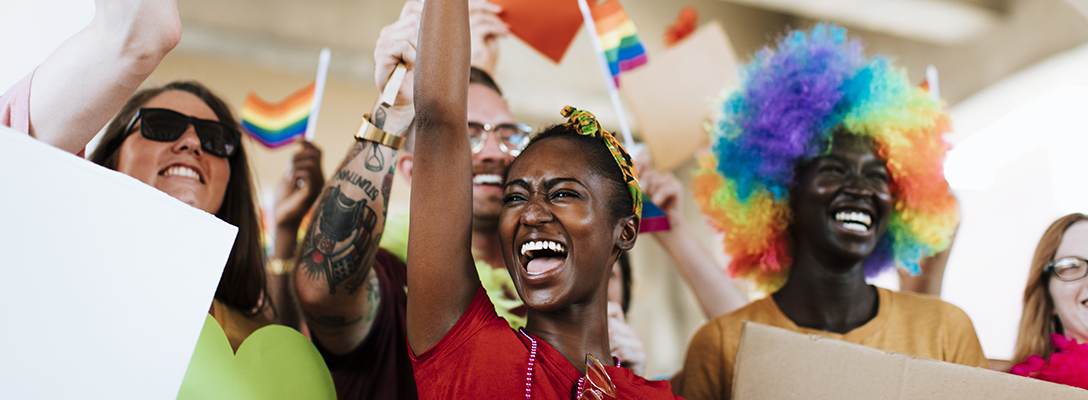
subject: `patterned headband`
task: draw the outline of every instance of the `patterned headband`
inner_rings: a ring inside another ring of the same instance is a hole
[[[613,135],[602,128],[592,113],[584,110],[579,110],[570,106],[565,106],[561,113],[563,117],[568,117],[569,121],[564,125],[576,128],[579,134],[587,136],[602,138],[623,174],[634,204],[634,212],[637,217],[641,218],[643,198],[638,179],[638,174],[631,157]]]

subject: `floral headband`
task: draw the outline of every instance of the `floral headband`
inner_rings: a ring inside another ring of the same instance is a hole
[[[561,112],[562,116],[570,118],[568,122],[564,125],[576,128],[579,134],[587,136],[602,138],[623,174],[634,204],[634,212],[637,217],[641,218],[643,198],[638,179],[638,174],[631,157],[613,135],[603,129],[592,113],[569,106],[565,106]]]

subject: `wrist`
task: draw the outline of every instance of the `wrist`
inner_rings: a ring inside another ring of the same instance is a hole
[[[376,104],[370,116],[369,122],[378,128],[393,135],[399,136],[403,136],[408,129],[414,118],[415,112],[413,104],[401,105],[397,105],[387,108],[383,107],[379,104]]]

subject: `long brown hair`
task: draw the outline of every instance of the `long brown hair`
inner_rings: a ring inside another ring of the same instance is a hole
[[[238,233],[214,297],[224,303],[250,315],[256,314],[267,301],[261,301],[265,291],[264,261],[260,238],[260,220],[254,199],[250,168],[244,147],[240,144],[235,154],[228,159],[231,172],[222,204],[216,214],[218,218],[237,227]],[[194,81],[177,81],[158,88],[142,90],[133,95],[107,127],[100,144],[90,156],[88,160],[116,171],[121,146],[128,136],[126,129],[140,107],[163,92],[174,90],[188,92],[198,97],[214,111],[219,121],[237,130],[239,125],[226,103],[201,84]]]
[[[1054,350],[1050,337],[1057,332],[1054,302],[1049,291],[1050,274],[1044,271],[1047,264],[1052,261],[1067,229],[1075,223],[1088,220],[1088,216],[1078,213],[1074,213],[1065,216],[1052,223],[1040,240],[1033,258],[1026,288],[1024,292],[1023,308],[1018,337],[1016,342],[1013,363],[1023,362],[1027,357],[1035,354],[1048,359]]]

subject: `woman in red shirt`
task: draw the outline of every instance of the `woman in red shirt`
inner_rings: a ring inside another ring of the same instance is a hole
[[[607,329],[607,284],[613,262],[634,244],[638,231],[641,197],[633,165],[623,148],[597,124],[591,114],[568,107],[563,112],[571,121],[539,133],[507,170],[503,186],[503,206],[499,221],[499,233],[504,259],[519,294],[529,310],[526,328],[516,331],[498,316],[479,282],[471,253],[472,205],[471,164],[466,111],[467,99],[476,88],[468,85],[470,51],[468,9],[465,0],[434,0],[426,2],[419,41],[415,91],[417,132],[408,252],[408,335],[420,398],[580,398],[673,398],[667,382],[648,382],[626,369],[612,366]]]

